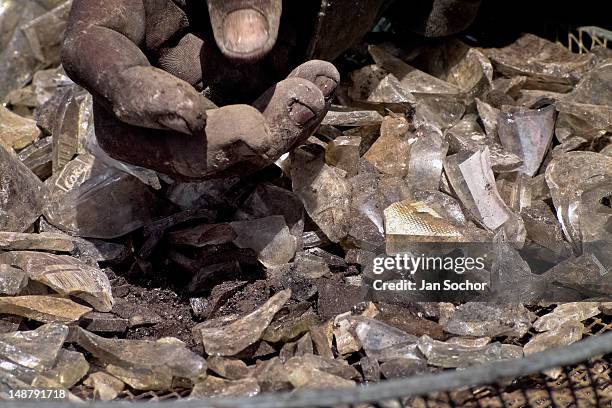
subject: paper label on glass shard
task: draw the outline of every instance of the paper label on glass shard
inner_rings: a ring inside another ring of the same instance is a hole
[[[86,179],[90,173],[93,165],[93,160],[84,161],[82,157],[78,156],[68,164],[63,167],[55,182],[55,186],[65,192],[68,192],[78,185],[82,184]],[[92,160],[93,156],[91,156]]]
[[[442,218],[439,214],[426,204],[422,202],[414,202],[410,200],[406,200],[392,204],[384,210],[385,220],[385,229],[387,237],[394,236],[395,240],[401,236],[414,241],[418,241],[423,239],[456,240],[463,238],[463,235],[458,228],[454,226],[449,222]]]

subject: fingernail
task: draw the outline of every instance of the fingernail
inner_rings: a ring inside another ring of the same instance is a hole
[[[226,16],[223,24],[224,44],[228,50],[237,53],[250,53],[256,51],[261,48],[267,43],[269,35],[267,20],[260,12],[250,9],[242,9],[231,12]]]
[[[336,81],[326,76],[321,75],[321,76],[316,77],[314,82],[319,88],[325,97],[330,96],[335,90],[337,86]]]
[[[314,112],[309,108],[299,102],[295,101],[291,106],[289,115],[297,124],[302,125],[306,123],[315,116]]]

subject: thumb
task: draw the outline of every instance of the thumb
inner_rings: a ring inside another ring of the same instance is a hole
[[[282,0],[208,0],[208,10],[215,40],[222,53],[229,58],[242,61],[251,61],[259,59],[268,53],[276,43],[282,9]]]

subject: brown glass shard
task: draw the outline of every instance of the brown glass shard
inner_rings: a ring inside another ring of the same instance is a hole
[[[445,343],[459,345],[465,347],[470,347],[479,348],[485,346],[491,342],[491,337],[450,337]]]
[[[26,146],[40,137],[41,133],[33,120],[19,116],[1,105],[0,107],[0,144],[6,149],[12,149],[19,150],[25,148]]]
[[[304,367],[296,367],[296,369],[290,371],[287,378],[294,388],[299,389],[333,389],[350,388],[356,386],[354,382],[337,376],[318,369],[312,369]]]
[[[310,334],[314,347],[314,351],[319,355],[325,358],[335,358],[332,351],[333,331],[333,323],[331,320],[321,325],[310,329]]]
[[[580,197],[571,201],[569,207],[574,210],[574,216],[570,218],[575,228],[577,223],[578,224],[582,241],[582,249],[583,253],[591,253],[596,256],[601,263],[610,271],[612,271],[612,211],[609,204],[612,196],[612,174],[607,174],[601,183],[590,186],[583,191]]]
[[[59,353],[55,364],[52,369],[46,372],[46,376],[50,377],[67,388],[71,388],[76,384],[88,373],[90,366],[82,353],[65,349],[61,349]]]
[[[582,339],[584,329],[584,325],[580,322],[573,320],[560,325],[551,330],[536,335],[530,339],[528,343],[524,347],[524,351],[525,355],[531,354],[549,349],[561,347],[574,343]]]
[[[367,49],[378,66],[393,74],[399,81],[405,91],[412,93],[452,95],[457,95],[461,93],[459,88],[445,81],[439,79],[415,68],[389,53],[380,46],[371,46]]]
[[[27,15],[28,3],[11,0],[4,0],[1,2],[2,8],[0,12],[0,25],[4,28],[0,33],[0,50],[4,49],[13,34],[19,23],[23,18],[27,18],[26,13]]]
[[[555,329],[560,326],[569,321],[576,321],[581,322],[589,318],[599,314],[599,302],[573,302],[558,305],[552,312],[540,317],[534,322],[533,327],[538,331],[549,331]]]
[[[508,76],[523,75],[540,81],[570,84],[576,83],[593,65],[594,57],[589,54],[575,54],[560,44],[543,39],[531,34],[525,34],[515,42],[505,47],[497,49],[491,48],[482,50],[484,54],[490,58],[496,70]]]
[[[99,269],[85,264],[70,256],[28,251],[15,251],[0,255],[0,260],[23,270],[31,280],[43,283],[58,293],[66,296],[73,295],[82,299],[99,311],[106,312],[110,311],[114,302],[111,291],[110,283],[105,273]]]
[[[236,234],[229,224],[201,224],[195,226],[176,230],[169,232],[166,236],[167,243],[168,242],[175,245],[186,245],[198,247],[203,247],[209,245],[214,245],[225,244],[231,242],[236,238]]]
[[[338,111],[330,110],[322,121],[322,125],[355,127],[353,126],[365,126],[369,125],[380,124],[383,118],[377,111],[361,111],[357,110],[353,111]]]
[[[162,369],[153,369],[149,367],[135,366],[119,366],[112,364],[108,364],[105,368],[107,372],[132,388],[136,390],[159,391],[169,390],[173,388],[173,375]]]
[[[78,344],[102,362],[113,365],[127,371],[140,369],[146,372],[150,371],[153,375],[193,379],[205,374],[206,362],[202,357],[188,350],[185,344],[178,339],[170,338],[163,338],[156,341],[144,340],[129,340],[104,338],[78,328]]]
[[[357,102],[362,102],[372,104],[402,104],[413,105],[415,100],[411,93],[404,89],[397,77],[376,65],[368,65],[351,73],[351,84],[348,90],[348,94],[350,98]]]
[[[346,313],[343,313],[335,317],[333,321],[333,333],[335,340],[337,352],[341,355],[345,355],[359,351],[361,347],[358,341],[350,331],[351,327],[351,322],[347,319],[351,316],[350,311]]]
[[[223,356],[231,356],[237,354],[260,339],[263,333],[270,323],[275,315],[283,306],[288,300],[291,295],[291,290],[284,290],[276,294],[272,297],[263,305],[251,313],[228,324],[216,327],[207,327],[206,322],[202,324],[196,325],[193,329],[194,336],[203,343],[205,352],[210,355]]]
[[[288,372],[284,365],[280,360],[279,357],[274,357],[268,360],[258,360],[253,370],[253,374],[261,388],[262,391],[266,392],[288,390],[292,388],[292,387],[287,378]]]
[[[9,297],[0,297],[0,313],[13,314],[46,323],[58,322],[65,323],[76,321],[84,314],[92,310],[91,308],[83,306],[67,299],[57,297],[33,295]]]
[[[233,380],[237,380],[252,376],[251,372],[242,360],[232,359],[216,356],[212,356],[207,359],[207,363],[208,369],[214,372],[218,375],[226,379]]]
[[[0,232],[0,250],[13,251],[25,251],[30,250],[35,251],[64,252],[68,253],[72,252],[75,248],[74,240],[70,237],[64,234],[48,233],[41,233],[37,234],[25,233]]]
[[[497,123],[500,110],[481,100],[477,98],[476,101],[477,109],[479,117],[483,125],[485,132],[489,139],[493,140],[497,140],[498,130],[498,123]]]
[[[458,226],[465,225],[467,221],[466,217],[459,203],[455,198],[440,191],[415,191],[413,194],[414,200],[426,204],[442,217]]]
[[[46,181],[47,191],[45,195],[46,204],[44,211],[45,216],[50,223],[67,232],[80,236],[94,238],[114,238],[132,231],[164,215],[168,208],[148,187],[135,177],[111,167],[104,165],[93,156],[88,154],[81,154],[65,165],[61,171]]]
[[[18,155],[19,160],[38,177],[42,180],[44,180],[52,175],[52,160],[51,156],[52,152],[52,139],[50,136],[37,140],[19,152]]]
[[[287,307],[288,313],[276,317],[265,330],[261,336],[262,339],[271,343],[284,342],[288,342],[296,339],[301,335],[321,323],[317,315],[307,303]]]
[[[358,167],[361,138],[357,136],[339,136],[328,143],[325,156],[327,164],[337,167],[343,170],[347,173],[347,177],[351,177],[357,174]]]
[[[608,298],[612,292],[612,277],[606,267],[594,254],[589,252],[577,257],[571,257],[559,263],[542,275],[543,279],[549,283],[548,293],[550,293],[551,300],[559,300],[576,301],[584,299],[585,296],[590,297],[599,297]]]
[[[537,244],[549,249],[558,254],[563,255],[569,255],[571,252],[571,248],[564,238],[563,232],[561,227],[558,223],[557,219],[547,203],[541,200],[533,200],[531,205],[521,210],[521,215],[524,222],[528,238]]]
[[[257,185],[254,192],[247,199],[242,205],[237,215],[239,219],[253,219],[262,218],[274,215],[282,215],[290,230],[291,234],[297,238],[299,248],[304,228],[304,207],[298,196],[293,192],[269,183],[262,183]]]
[[[59,97],[57,109],[54,113],[53,122],[49,124],[53,139],[52,154],[53,174],[57,173],[78,154],[83,152],[83,148],[87,134],[93,126],[92,96],[76,85],[62,90],[61,96]]]
[[[380,364],[380,370],[385,379],[389,379],[411,377],[427,371],[427,363],[423,360],[417,360],[405,358],[395,358]]]
[[[33,76],[32,83],[32,91],[36,98],[36,111],[38,112],[40,107],[48,102],[57,92],[61,88],[74,86],[74,82],[68,77],[62,66],[59,67],[37,71]],[[38,125],[45,130],[49,130],[42,126]],[[38,115],[35,114],[38,124]]]
[[[293,151],[292,158],[291,178],[294,192],[299,196],[308,214],[318,226],[332,242],[338,242],[347,235],[350,222],[350,186],[345,177],[345,172],[324,163],[322,151],[309,152],[304,147]]]
[[[379,171],[384,174],[391,176],[406,177],[408,170],[408,162],[410,155],[411,142],[414,141],[414,136],[409,131],[409,123],[403,116],[393,115],[389,115],[384,118],[380,128],[380,136],[376,141],[362,157],[372,164]]]
[[[80,321],[80,326],[89,331],[96,333],[124,333],[127,329],[129,325],[129,321],[127,319],[121,318],[110,313],[90,312],[83,316]]]
[[[433,126],[443,131],[445,131],[455,125],[463,116],[466,109],[463,101],[453,96],[446,95],[430,94],[422,93],[424,94],[414,94],[417,101],[415,108],[414,121],[414,127],[425,126]]]
[[[315,254],[307,252],[298,252],[295,257],[293,265],[293,274],[298,277],[309,279],[317,279],[325,276],[329,277],[331,275],[330,268],[323,258]]]
[[[346,239],[347,245],[371,250],[375,250],[384,244],[384,227],[383,210],[385,205],[380,193],[380,181],[378,175],[374,172],[363,172],[349,179],[351,186],[351,225]]]
[[[94,397],[102,401],[109,401],[115,399],[122,390],[124,389],[125,385],[120,379],[101,371],[90,374],[84,382],[84,384],[94,389]]]
[[[560,117],[564,116],[566,123],[571,131],[578,136],[582,136],[590,140],[600,132],[612,131],[612,98],[607,90],[612,77],[612,62],[606,61],[593,69],[583,76],[580,81],[570,93],[565,95],[555,104],[560,113]]]
[[[60,64],[60,52],[63,35],[70,8],[70,1],[48,1],[44,3],[36,2],[26,5],[26,11],[22,16],[10,40],[0,53],[0,100],[4,100],[9,91],[26,85],[32,78],[34,72],[47,66]]]
[[[455,38],[449,38],[444,41],[424,47],[411,62],[417,67],[426,72],[459,88],[466,96],[468,102],[487,91],[492,86],[493,68],[488,59],[479,50],[470,47]]]
[[[398,305],[382,303],[377,304],[380,311],[376,318],[381,321],[389,325],[397,328],[415,336],[421,336],[425,334],[437,340],[443,340],[445,337],[442,326],[430,320],[420,317],[412,312],[407,308]]]
[[[208,375],[204,380],[196,382],[190,395],[190,399],[207,397],[234,396],[251,397],[260,393],[260,387],[257,381],[252,378],[248,378],[237,380],[228,380]]]
[[[7,295],[11,296],[19,294],[26,286],[29,280],[27,275],[21,270],[17,268],[12,267],[6,264],[0,264],[0,295]]]
[[[296,238],[291,234],[283,216],[279,215],[254,220],[231,222],[230,225],[237,235],[233,242],[240,248],[249,248],[255,251],[259,260],[264,266],[269,267],[280,265],[286,263],[293,258],[297,247]]]

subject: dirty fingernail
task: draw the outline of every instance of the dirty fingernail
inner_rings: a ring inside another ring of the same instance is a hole
[[[298,102],[296,102],[291,106],[289,115],[293,121],[300,125],[303,125],[315,116],[314,112],[309,108]]]
[[[226,16],[223,24],[224,44],[226,48],[230,51],[238,53],[248,53],[256,51],[263,47],[268,40],[269,34],[267,21],[261,13],[255,10],[249,9],[242,9],[231,12]]]
[[[326,76],[317,76],[314,82],[319,88],[325,97],[327,97],[331,95],[335,90],[337,86],[337,82],[332,79]]]

